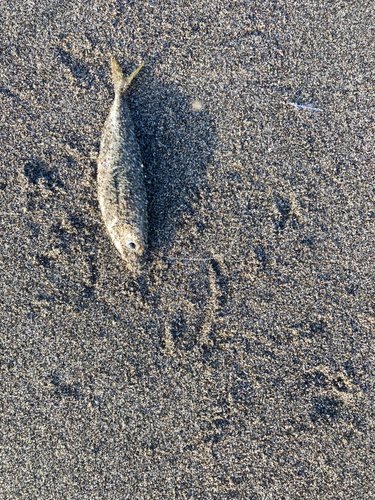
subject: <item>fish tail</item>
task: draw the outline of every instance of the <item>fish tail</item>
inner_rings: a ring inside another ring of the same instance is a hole
[[[121,68],[116,59],[112,55],[111,60],[112,73],[114,84],[115,93],[122,93],[126,91],[134,78],[142,68],[145,65],[143,61],[138,68],[129,75],[126,79]]]

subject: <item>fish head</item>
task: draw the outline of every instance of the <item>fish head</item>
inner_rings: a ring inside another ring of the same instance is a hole
[[[133,227],[129,225],[118,225],[112,233],[111,235],[114,243],[122,258],[127,264],[129,268],[133,269],[139,266],[143,258],[145,251],[145,237],[143,231],[136,227]]]

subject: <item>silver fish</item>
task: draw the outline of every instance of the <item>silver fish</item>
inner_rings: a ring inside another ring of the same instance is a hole
[[[115,94],[115,96],[111,109],[105,123],[101,139],[97,178],[98,184],[98,197],[103,219],[113,242],[129,269],[134,271],[140,264],[145,251],[147,235],[147,205],[146,192],[144,184],[144,170],[141,159],[140,150],[135,136],[134,129],[129,110],[126,103],[125,94],[133,79],[144,65],[144,62],[126,79],[117,61],[112,56],[111,63]]]

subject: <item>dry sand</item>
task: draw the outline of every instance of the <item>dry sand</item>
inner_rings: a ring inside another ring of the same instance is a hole
[[[1,241],[0,322],[0,499],[17,499],[221,499],[267,500],[291,499],[375,499],[374,472],[374,199],[374,3],[366,2],[220,1],[98,1],[3,0],[0,5],[0,101],[1,105],[0,220]],[[144,59],[148,63],[133,85],[129,100],[146,168],[150,226],[148,255],[141,276],[129,275],[105,232],[96,200],[96,166],[101,130],[113,98],[108,59],[112,52],[128,74]],[[322,112],[293,107],[289,102],[319,108]]]

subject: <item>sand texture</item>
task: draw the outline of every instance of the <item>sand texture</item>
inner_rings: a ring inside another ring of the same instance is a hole
[[[375,498],[374,406],[374,290],[375,218],[374,150],[375,57],[374,2],[359,1],[255,1],[91,0],[2,0],[0,12],[0,500],[48,500],[186,500],[365,500]],[[140,274],[129,273],[105,231],[98,206],[96,175],[100,135],[114,96],[108,59],[112,53],[128,75],[145,59],[146,65],[132,85],[128,100],[145,167],[149,225],[148,253]],[[322,110],[299,108],[290,103]]]

